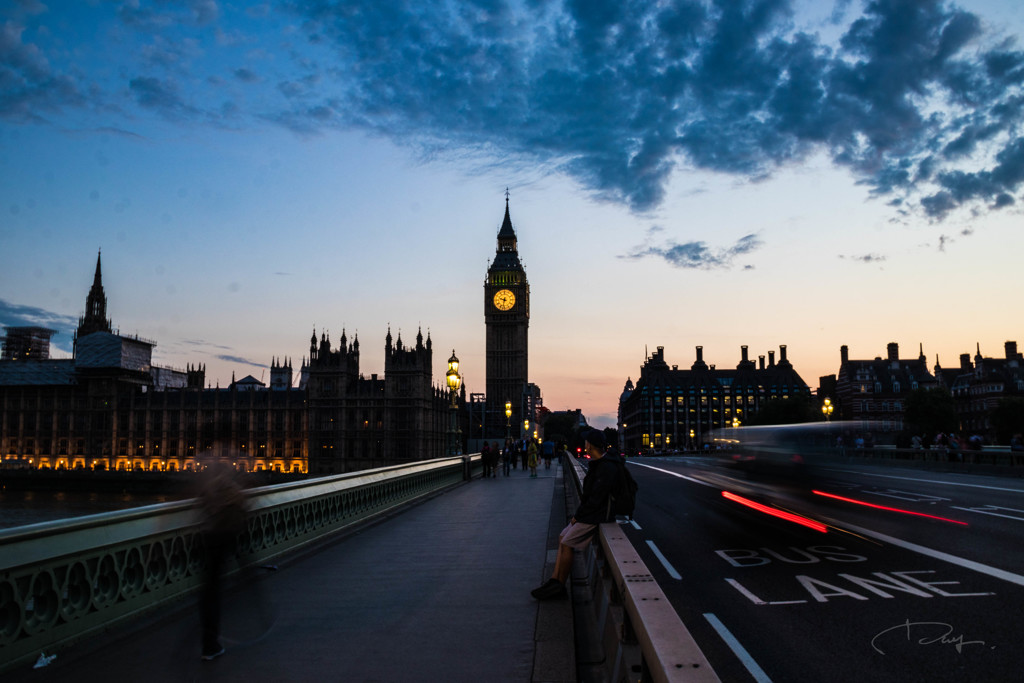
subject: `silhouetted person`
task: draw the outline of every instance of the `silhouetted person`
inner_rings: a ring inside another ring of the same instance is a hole
[[[202,660],[211,660],[224,653],[224,649],[219,639],[222,607],[222,579],[226,560],[235,550],[238,535],[244,531],[246,510],[244,493],[233,468],[223,463],[214,463],[202,473],[202,487],[199,497],[199,506],[202,517],[202,537],[206,558],[202,585],[199,598],[202,636],[201,653]]]
[[[572,518],[559,535],[559,545],[552,577],[544,584],[530,592],[536,599],[541,600],[566,597],[566,582],[570,574],[574,550],[585,550],[598,534],[600,524],[615,519],[611,511],[610,497],[618,477],[622,461],[618,455],[606,451],[606,441],[602,431],[594,429],[585,436],[585,448],[590,457],[588,470],[584,478],[580,502]]]

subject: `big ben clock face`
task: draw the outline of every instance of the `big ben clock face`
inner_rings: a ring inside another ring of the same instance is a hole
[[[514,306],[516,301],[514,293],[507,289],[503,289],[496,292],[493,298],[493,302],[496,308],[502,311],[508,311]]]

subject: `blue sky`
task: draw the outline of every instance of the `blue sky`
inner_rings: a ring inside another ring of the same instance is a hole
[[[121,331],[157,340],[156,363],[176,367],[205,362],[211,383],[264,373],[273,357],[302,362],[312,330],[360,335],[363,372],[383,372],[383,336],[430,331],[437,383],[451,347],[462,359],[469,391],[484,391],[483,278],[503,213],[505,187],[532,289],[531,374],[552,409],[580,408],[598,424],[610,423],[625,378],[636,377],[646,349],[665,345],[667,362],[688,367],[699,344],[708,362],[733,367],[745,343],[754,357],[784,345],[808,384],[838,369],[839,345],[849,344],[853,358],[883,355],[888,341],[953,366],[964,351],[1000,356],[1005,339],[1024,340],[1019,319],[1021,202],[1024,198],[1024,47],[1024,6],[1014,0],[963,2],[610,1],[332,2],[321,0],[251,3],[211,0],[5,1],[0,9],[0,324],[45,324],[59,330],[56,355],[67,353],[101,247],[110,316]]]

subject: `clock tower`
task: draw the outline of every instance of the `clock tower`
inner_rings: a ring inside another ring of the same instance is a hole
[[[506,191],[506,208],[503,223],[498,233],[496,254],[488,269],[484,287],[484,300],[486,335],[486,397],[487,409],[485,433],[490,439],[504,439],[506,425],[505,404],[511,401],[512,411],[510,422],[513,439],[520,434],[523,419],[524,393],[528,381],[529,284],[517,250],[517,240],[509,214],[508,195]]]

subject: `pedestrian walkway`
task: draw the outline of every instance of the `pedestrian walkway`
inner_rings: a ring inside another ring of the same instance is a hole
[[[81,643],[42,669],[15,674],[15,680],[36,681],[500,681],[569,680],[557,670],[572,671],[572,651],[571,610],[566,606],[554,611],[567,616],[565,636],[552,626],[552,606],[532,600],[529,591],[543,581],[549,558],[549,527],[564,525],[561,467],[541,468],[535,480],[522,470],[512,470],[512,476],[473,480],[303,556],[282,561],[276,570],[262,570],[226,596],[222,633],[226,654],[210,662],[199,661],[199,621],[195,603],[129,632]],[[537,647],[537,633],[569,640],[565,648]]]

